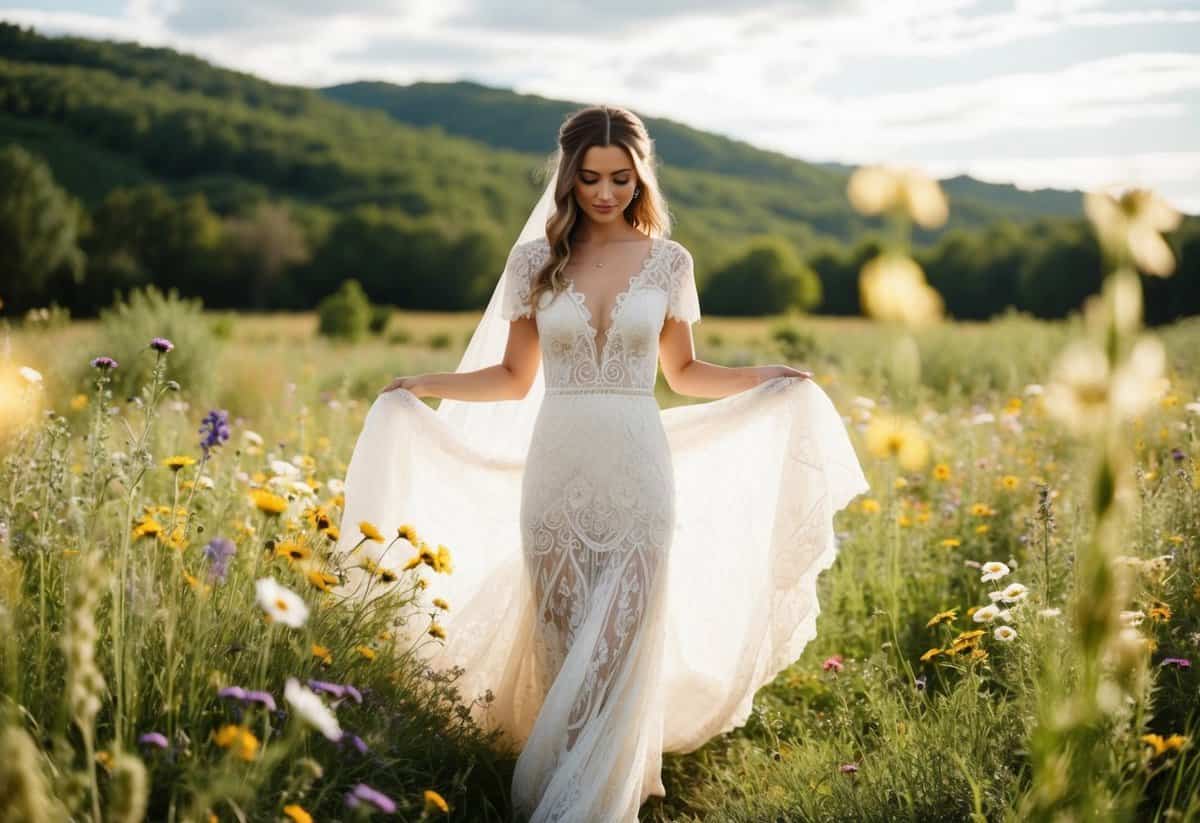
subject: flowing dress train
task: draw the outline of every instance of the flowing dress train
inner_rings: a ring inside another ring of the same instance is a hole
[[[531,821],[634,821],[646,797],[666,794],[661,779],[662,752],[686,752],[747,721],[756,690],[796,659],[816,632],[818,576],[836,557],[832,516],[868,487],[843,422],[823,390],[811,381],[780,377],[720,400],[660,410],[654,397],[659,335],[668,318],[693,323],[701,318],[689,252],[674,240],[653,237],[646,258],[617,298],[602,345],[583,295],[572,286],[533,309],[528,303],[530,276],[550,254],[544,238],[517,245],[508,261],[505,318],[536,317],[546,390],[524,455],[502,442],[489,449],[466,443],[435,412],[406,390],[379,395],[368,412],[347,471],[345,516],[338,547],[348,552],[358,541],[353,524],[366,519],[387,531],[409,522],[455,554],[453,575],[431,575],[424,596],[447,598],[446,642],[431,646],[427,661],[434,670],[462,667],[457,686],[468,700],[490,690],[495,699],[471,707],[481,725],[503,729],[520,751],[511,788],[515,814]]]

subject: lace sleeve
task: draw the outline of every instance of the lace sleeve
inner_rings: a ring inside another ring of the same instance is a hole
[[[697,322],[701,319],[699,300],[694,276],[693,259],[689,251],[682,244],[675,243],[675,256],[671,263],[671,286],[667,313],[667,317],[678,319],[690,324]]]
[[[503,318],[510,321],[532,315],[532,309],[529,303],[531,259],[525,244],[518,244],[511,250],[505,266],[505,287],[502,298],[501,311]]]

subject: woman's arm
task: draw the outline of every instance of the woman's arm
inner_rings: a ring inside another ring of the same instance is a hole
[[[501,364],[463,373],[449,372],[429,373],[394,379],[381,393],[401,388],[407,389],[417,396],[428,396],[467,401],[495,401],[520,399],[527,394],[535,379],[539,362],[540,352],[536,322],[532,315],[511,321],[504,355]]]
[[[690,324],[673,318],[667,318],[660,336],[660,360],[664,376],[673,392],[687,396],[709,398],[720,398],[749,389],[768,379],[780,376],[790,376],[811,379],[811,373],[783,365],[773,365],[738,367],[726,367],[695,358],[693,337]]]

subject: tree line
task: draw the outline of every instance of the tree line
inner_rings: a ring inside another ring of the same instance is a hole
[[[237,213],[218,214],[200,191],[176,196],[157,183],[116,188],[90,209],[56,183],[47,162],[12,144],[0,151],[0,248],[4,252],[0,297],[14,313],[56,302],[78,316],[90,316],[113,302],[115,295],[151,283],[219,308],[309,310],[349,279],[357,280],[372,303],[424,310],[482,309],[492,290],[513,236],[489,224],[462,224],[433,215],[420,217],[374,205],[357,205],[337,213],[261,199]],[[980,229],[953,229],[914,253],[932,285],[944,296],[948,314],[959,319],[986,319],[1011,307],[1044,318],[1064,317],[1099,289],[1101,270],[1097,241],[1082,219],[1045,218],[1030,223],[998,222]],[[882,247],[882,237],[868,233],[851,245],[824,237],[800,244],[769,234],[745,237],[717,255],[695,256],[703,310],[714,315],[763,315],[795,309],[834,315],[859,315],[858,272]],[[1200,220],[1191,217],[1170,238],[1180,265],[1175,278],[1144,278],[1147,320],[1157,324],[1200,311]],[[687,236],[676,237],[691,249]]]

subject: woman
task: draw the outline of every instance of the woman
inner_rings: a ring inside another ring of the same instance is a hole
[[[513,780],[513,810],[535,821],[633,821],[647,796],[666,794],[660,778],[662,751],[688,751],[747,720],[755,690],[796,658],[816,630],[816,577],[835,557],[831,517],[867,485],[840,417],[808,373],[785,365],[722,367],[695,358],[691,324],[701,319],[690,252],[669,237],[669,219],[656,179],[652,144],[639,117],[621,108],[602,106],[579,110],[560,127],[555,175],[508,258],[504,273],[457,372],[399,377],[384,389],[368,414],[347,473],[345,523],[367,519],[388,529],[410,522],[456,552],[454,575],[435,575],[425,593],[449,600],[445,643],[428,658],[432,669],[460,668],[459,689],[469,698],[490,691],[492,700],[472,707],[481,724],[503,728],[521,749]],[[653,395],[659,362],[669,387],[679,394],[720,400],[661,411]],[[416,398],[444,398],[436,413]],[[340,545],[348,551],[356,541],[346,528]]]

